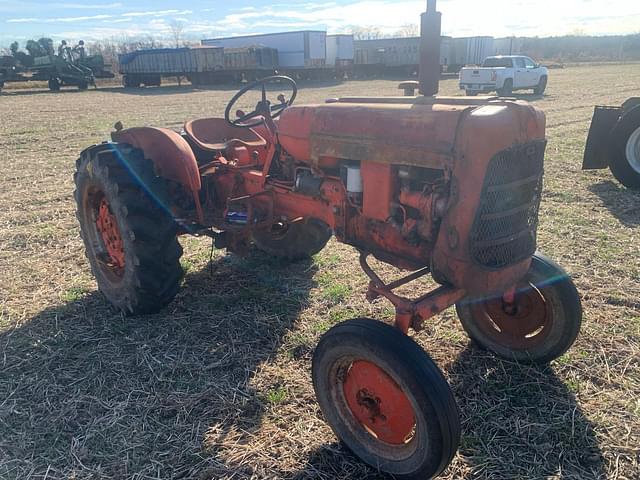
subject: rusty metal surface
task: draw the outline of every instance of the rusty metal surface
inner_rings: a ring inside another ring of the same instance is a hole
[[[502,149],[544,139],[545,118],[542,113],[524,102],[482,102],[479,106],[436,103],[377,104],[355,105],[347,103],[290,108],[286,110],[277,126],[283,147],[297,162],[307,163],[321,181],[318,196],[308,196],[295,191],[293,182],[286,184],[268,178],[269,165],[246,171],[227,166],[217,169],[215,184],[216,196],[224,199],[258,194],[266,189],[273,192],[273,205],[267,204],[265,196],[256,195],[250,208],[265,215],[270,211],[278,218],[316,218],[331,227],[340,241],[369,252],[382,261],[406,270],[416,270],[430,265],[438,283],[452,285],[455,291],[482,292],[504,291],[524,276],[529,267],[529,258],[497,270],[477,264],[473,257],[470,238],[481,200],[483,185],[491,159]],[[442,169],[441,187],[434,191],[413,191],[400,189],[395,166],[405,163]],[[340,158],[352,159],[360,156],[364,193],[362,205],[353,205],[340,178],[326,175],[325,169],[338,167]],[[331,146],[316,162],[311,157],[319,136],[323,136]],[[439,308],[457,295],[445,292],[427,301]],[[393,221],[391,207],[411,209],[412,215]],[[420,161],[408,157],[406,148],[416,153]],[[346,144],[354,146],[355,153],[346,148]]]
[[[334,158],[402,165],[410,165],[441,169],[452,162],[452,151],[459,118],[462,112],[470,107],[466,105],[454,105],[402,103],[353,105],[349,103],[336,103],[304,107],[292,107],[284,112],[279,122],[279,137],[284,149],[301,161],[310,161],[322,167],[322,158]]]
[[[374,433],[377,439],[390,445],[403,446],[414,434],[416,423],[414,410],[410,400],[391,376],[376,364],[365,360],[357,360],[347,369],[343,383],[343,393],[350,411],[358,421],[369,431]]]
[[[194,154],[190,146],[177,132],[167,129],[151,127],[139,127],[112,132],[112,139],[117,142],[128,144],[143,151],[146,157],[154,163],[157,175],[180,184],[192,194],[198,213],[199,221],[205,221],[199,198],[199,192],[201,188],[201,180],[198,165]]]
[[[124,245],[116,217],[112,212],[106,197],[102,196],[98,209],[96,216],[96,227],[101,236],[108,255],[108,266],[113,268],[114,272],[118,275],[123,275],[125,266],[125,256]]]
[[[467,295],[465,291],[448,285],[440,287],[416,299],[411,299],[397,295],[393,291],[399,287],[406,285],[430,273],[428,268],[424,268],[386,285],[367,262],[368,252],[360,251],[360,266],[371,280],[367,294],[367,299],[371,302],[380,297],[384,297],[391,302],[396,309],[396,325],[402,332],[407,333],[410,327],[417,331],[421,330],[425,321],[440,313],[461,300]]]
[[[363,216],[375,220],[385,222],[391,217],[391,205],[393,201],[394,189],[394,185],[392,167],[388,164],[383,164],[371,162],[363,162],[361,168],[361,172],[364,189],[363,196]]]
[[[362,104],[366,105],[370,104],[423,105],[435,105],[482,106],[492,103],[517,103],[524,104],[525,102],[507,99],[494,96],[460,97],[450,97],[442,96],[434,97],[412,96],[390,96],[386,97],[362,96],[348,96],[346,97],[341,97],[332,101],[331,103],[337,103]]]
[[[544,345],[550,335],[554,322],[553,310],[544,295],[545,288],[540,289],[529,283],[523,282],[515,289],[510,303],[503,297],[489,298],[483,301],[474,302],[471,306],[473,321],[486,336],[499,345],[503,345],[515,350],[527,350]]]
[[[527,104],[515,103],[498,103],[479,108],[466,113],[457,132],[456,159],[453,165],[451,190],[446,214],[442,221],[432,260],[433,273],[440,283],[449,283],[472,294],[506,290],[526,274],[531,262],[530,258],[504,268],[492,270],[477,264],[472,258],[471,249],[472,228],[481,200],[484,180],[491,160],[497,152],[510,149],[515,145],[524,145],[537,140],[543,141],[545,137],[545,117],[541,111]]]
[[[410,283],[430,273],[427,267],[388,284],[383,281],[368,264],[367,259],[370,254],[364,251],[360,251],[360,266],[371,280],[367,295],[368,301],[373,301],[380,296],[384,297],[392,303],[396,309],[396,326],[406,334],[411,327],[418,331],[422,329],[423,323],[463,299],[466,295],[466,291],[450,286],[442,286],[415,299],[411,299],[397,295],[392,291],[399,287]]]
[[[266,140],[252,129],[235,127],[227,123],[224,119],[218,118],[206,118],[189,121],[184,124],[184,131],[201,149],[209,151],[223,151],[235,145],[241,145],[251,149],[264,148],[267,144]]]

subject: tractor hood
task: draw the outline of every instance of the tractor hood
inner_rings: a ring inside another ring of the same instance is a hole
[[[346,98],[320,105],[293,106],[284,111],[279,122],[279,140],[285,150],[297,160],[310,162],[317,165],[331,163],[330,160],[341,159],[387,163],[441,169],[452,162],[454,155],[454,148],[463,119],[469,114],[485,116],[484,121],[498,128],[515,120],[544,124],[544,116],[536,109],[525,102],[502,100],[496,98],[472,99],[461,97],[395,97],[365,98]],[[523,143],[531,138],[523,136]]]

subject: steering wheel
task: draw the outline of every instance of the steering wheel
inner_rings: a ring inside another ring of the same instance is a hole
[[[250,128],[261,125],[264,121],[264,117],[269,117],[272,119],[278,118],[286,108],[292,105],[297,96],[298,90],[296,82],[288,76],[270,76],[257,81],[250,84],[241,89],[230,101],[225,111],[225,120],[231,125],[235,127],[246,128]],[[246,114],[240,111],[236,112],[238,118],[234,120],[231,119],[231,111],[240,98],[250,91],[257,87],[261,87],[262,97],[253,112]],[[291,98],[287,101],[283,94],[277,96],[280,103],[272,105],[267,98],[266,85],[280,81],[290,84],[292,91]],[[249,121],[260,116],[260,119],[253,122]]]

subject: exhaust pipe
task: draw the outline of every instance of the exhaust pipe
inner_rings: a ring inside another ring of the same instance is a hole
[[[421,15],[421,36],[420,47],[419,90],[421,95],[428,96],[433,96],[437,94],[439,90],[439,83],[441,71],[440,66],[441,30],[441,22],[442,14],[436,11],[436,0],[427,0],[427,11]]]

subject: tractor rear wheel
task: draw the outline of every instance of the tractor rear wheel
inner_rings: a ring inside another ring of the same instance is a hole
[[[487,349],[504,358],[525,363],[547,363],[563,355],[574,343],[580,330],[582,319],[581,301],[576,288],[568,274],[552,260],[540,254],[535,254],[529,271],[521,283],[517,288],[514,303],[506,303],[503,297],[467,299],[455,306],[463,327],[471,339],[480,346]]]
[[[610,168],[615,178],[628,188],[633,189],[640,189],[640,106],[636,110],[627,116],[623,117],[615,131],[612,141],[612,151]]]
[[[460,439],[459,413],[452,391],[438,367],[419,345],[395,327],[374,320],[356,319],[339,324],[324,335],[315,350],[312,367],[313,383],[317,399],[326,420],[338,438],[359,458],[377,470],[405,479],[423,479],[435,477],[447,468],[457,450]]]
[[[78,161],[75,175],[77,214],[88,260],[101,292],[118,309],[128,315],[155,313],[172,301],[178,291],[183,274],[180,262],[182,249],[177,239],[177,226],[169,212],[164,180],[156,176],[152,162],[144,158],[142,151],[123,145],[109,145],[102,149],[85,151]]]
[[[287,225],[280,223],[274,224],[271,230],[254,232],[253,238],[258,249],[278,258],[291,261],[297,261],[309,258],[318,253],[325,247],[332,235],[331,229],[323,222],[313,219]]]

